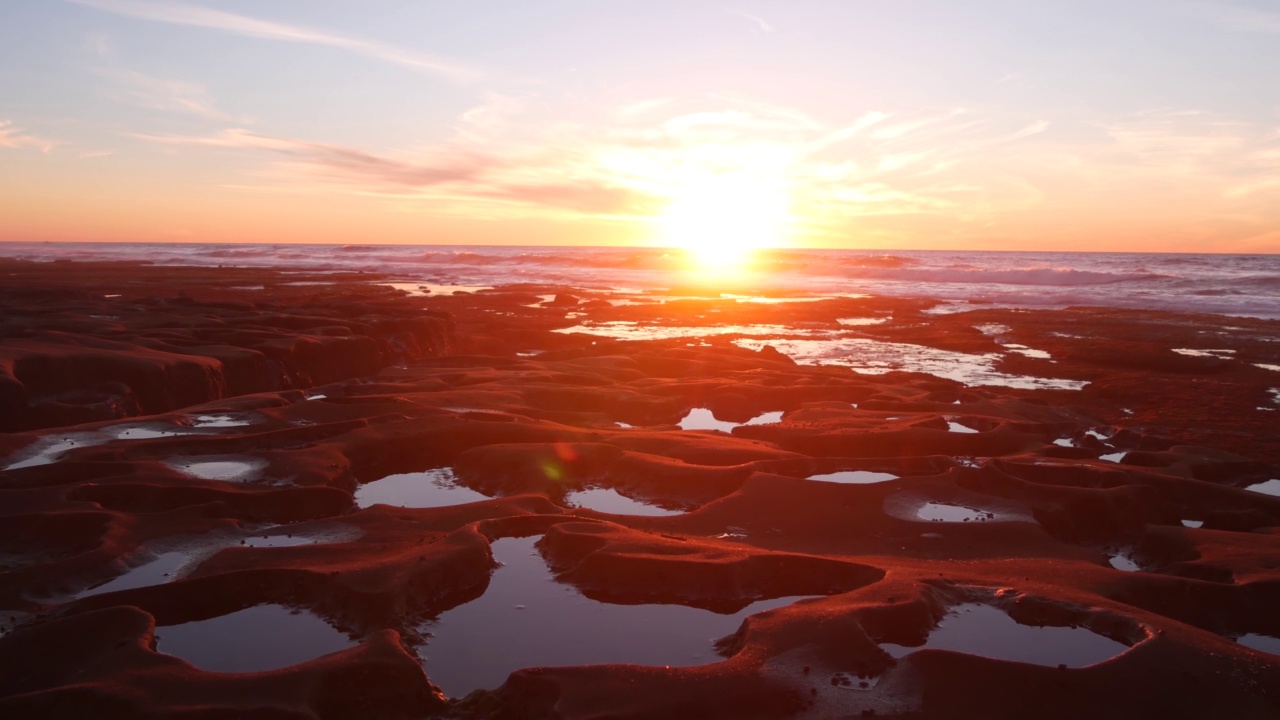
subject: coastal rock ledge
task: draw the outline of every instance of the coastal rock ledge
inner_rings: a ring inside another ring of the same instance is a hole
[[[268,391],[300,389],[373,374],[390,365],[447,354],[457,345],[450,315],[421,309],[389,289],[365,282],[344,284],[341,294],[331,291],[344,279],[326,275],[322,282],[252,270],[228,270],[237,276],[222,290],[189,283],[202,299],[194,300],[183,287],[189,268],[148,270],[148,286],[112,272],[112,264],[97,273],[89,287],[74,283],[65,263],[25,263],[2,261],[0,271],[7,278],[0,288],[0,432],[14,432],[149,415],[235,396]],[[273,280],[294,290],[290,303],[280,303],[278,292],[271,292],[272,302],[244,300]],[[178,290],[176,298],[151,296],[157,281]]]

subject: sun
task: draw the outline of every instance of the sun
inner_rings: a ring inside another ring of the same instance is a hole
[[[791,213],[789,193],[783,184],[770,178],[744,173],[707,173],[688,177],[672,188],[669,202],[659,218],[660,233],[663,244],[687,250],[692,263],[702,270],[728,274],[739,270],[756,249],[782,245]]]

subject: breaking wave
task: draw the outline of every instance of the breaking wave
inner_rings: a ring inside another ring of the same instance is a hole
[[[909,251],[778,249],[758,252],[754,260],[754,271],[723,291],[735,293],[868,294],[922,297],[969,306],[988,304],[1028,307],[1083,305],[1170,310],[1280,318],[1280,255],[1177,255],[1106,253]],[[373,272],[394,281],[489,286],[513,285],[569,285],[587,289],[643,291],[690,287],[702,281],[686,270],[681,250],[643,247],[550,247],[345,244],[315,245],[120,243],[5,243],[0,254],[32,260],[129,260],[167,265],[220,265],[279,268],[296,272]]]

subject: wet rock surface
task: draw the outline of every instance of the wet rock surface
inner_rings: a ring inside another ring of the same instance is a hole
[[[1256,320],[1089,309],[926,314],[930,301],[841,298],[794,304],[745,303],[721,297],[612,306],[605,295],[580,288],[522,287],[413,297],[363,277],[330,277],[333,286],[287,285],[298,277],[263,271],[88,264],[26,272],[0,289],[4,418],[13,425],[0,438],[0,706],[3,717],[726,717],[1275,717],[1280,714],[1280,659],[1262,639],[1280,635],[1280,497],[1251,489],[1280,477],[1280,444],[1270,392],[1279,383],[1280,324]],[[583,666],[557,660],[553,649],[499,684],[472,684],[431,647],[431,624],[484,595],[498,572],[494,543],[533,537],[536,570],[579,602],[686,608],[730,616],[763,601],[806,597],[752,614],[689,664]],[[776,350],[754,348],[726,326],[780,327],[777,340],[798,332],[986,356],[999,375],[1073,380],[1081,390],[962,383],[922,372],[799,363]],[[189,663],[165,651],[214,621],[263,615],[258,634],[293,612],[304,629],[323,622],[337,639],[282,667]],[[955,638],[963,618],[986,618],[1098,644],[1083,661],[1045,640],[1034,657]],[[705,336],[626,341],[567,329],[585,323],[639,322],[718,329]],[[601,491],[662,511],[642,514],[591,508],[582,494]],[[708,411],[721,429],[681,429],[693,409]],[[390,481],[435,483],[425,496],[400,487],[361,493]],[[450,678],[450,697],[432,682],[433,667]],[[1235,349],[1204,358],[1174,348]],[[878,325],[840,323],[856,317],[889,317]],[[844,472],[876,480],[818,480]]]
[[[229,268],[216,279],[195,268],[151,268],[142,276],[129,264],[96,263],[91,276],[81,277],[65,263],[36,263],[0,259],[0,410],[0,431],[17,431],[165,412],[225,397],[269,390],[304,388],[344,379],[369,375],[392,363],[447,353],[456,341],[447,317],[395,298],[401,294],[345,275],[285,275],[269,271]]]

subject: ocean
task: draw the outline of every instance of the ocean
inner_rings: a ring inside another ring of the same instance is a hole
[[[1266,255],[778,249],[760,251],[741,275],[717,277],[688,268],[681,250],[635,247],[522,247],[504,246],[83,243],[0,243],[0,256],[36,260],[140,260],[166,265],[269,267],[310,272],[362,271],[384,273],[405,284],[487,287],[517,284],[568,286],[612,292],[724,293],[772,296],[876,295],[935,298],[938,313],[986,307],[1054,308],[1089,306],[1190,312],[1274,319],[1280,318],[1280,255]]]

